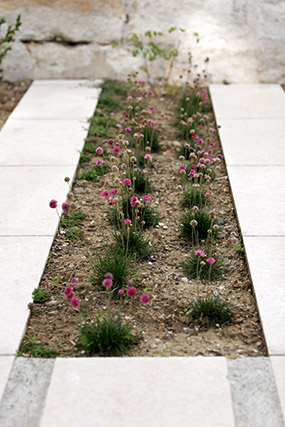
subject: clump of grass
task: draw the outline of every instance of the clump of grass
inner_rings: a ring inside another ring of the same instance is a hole
[[[181,264],[184,274],[190,279],[203,279],[211,281],[217,280],[221,279],[225,268],[224,265],[224,260],[217,257],[214,258],[215,262],[213,263],[207,262],[207,259],[214,259],[210,255],[200,250],[200,252],[206,255],[202,257],[194,252]]]
[[[25,353],[29,353],[31,356],[35,357],[44,358],[48,358],[55,357],[58,353],[56,349],[46,347],[45,345],[37,343],[37,339],[34,337],[30,338],[28,337],[29,341],[27,343],[23,344],[20,350],[17,355],[21,355]]]
[[[95,114],[96,115],[89,119],[90,126],[89,127],[89,135],[90,135],[103,138],[110,138],[112,134],[111,128],[115,127],[116,123],[117,123],[115,119],[108,117],[106,117],[101,114],[99,116]]]
[[[80,163],[86,163],[90,161],[91,159],[92,158],[88,156],[83,153],[80,153]]]
[[[125,288],[129,277],[133,274],[133,269],[131,266],[131,257],[126,255],[111,248],[108,252],[103,255],[98,254],[93,258],[91,260],[93,274],[91,278],[92,283],[101,289],[102,283],[105,278],[106,273],[113,273],[113,285],[112,290],[117,290],[121,288]]]
[[[136,216],[139,215],[140,217],[140,224],[143,220],[145,224],[142,228],[147,229],[154,227],[159,223],[160,217],[157,211],[149,204],[145,204],[143,208],[140,208],[138,212],[136,208],[130,206],[130,200],[131,196],[123,198],[121,201],[120,208],[121,212],[122,211],[124,218],[129,218],[133,224],[136,222]],[[109,211],[109,221],[117,227],[120,227],[122,222],[119,217],[118,211],[116,207],[111,207]]]
[[[95,323],[86,323],[81,327],[79,347],[88,355],[94,355],[96,354],[103,357],[116,357],[123,356],[127,351],[133,342],[134,341],[131,332],[131,328],[126,324],[124,324],[119,316],[114,318],[109,316],[105,318],[97,316]]]
[[[191,208],[195,206],[202,208],[206,205],[207,201],[207,199],[204,194],[206,192],[202,190],[194,187],[190,187],[184,191],[179,201],[181,206]]]
[[[148,176],[143,173],[140,169],[136,169],[135,171],[131,171],[130,174],[130,178],[133,183],[134,188],[134,192],[142,194],[147,193],[152,191],[152,187],[149,181],[149,180]],[[135,181],[134,179],[135,176]]]
[[[208,237],[208,230],[212,230],[213,225],[216,223],[216,220],[210,218],[209,214],[203,209],[199,209],[196,213],[189,212],[183,215],[181,219],[181,235],[188,238],[193,240],[193,235],[199,238],[194,240]],[[197,222],[197,225],[193,226],[193,220]]]
[[[143,139],[144,145],[144,147],[148,146],[151,147],[152,152],[159,152],[161,149],[161,144],[159,140],[159,136],[157,130],[153,127],[149,125],[147,127],[146,125],[142,132],[144,136],[144,141]]]
[[[197,320],[201,324],[205,324],[209,326],[218,324],[220,325],[224,323],[228,322],[232,320],[232,314],[233,310],[231,305],[227,303],[220,300],[219,298],[210,296],[209,295],[205,297],[198,297],[192,300],[187,314],[191,315],[193,319]]]
[[[118,233],[114,233],[114,249],[119,252],[123,253],[124,255],[129,256],[135,255],[139,259],[148,258],[152,255],[153,251],[149,241],[145,237],[142,231],[134,231],[133,227],[129,229],[127,228],[121,228]]]
[[[36,303],[43,303],[47,302],[52,295],[52,294],[39,288],[35,288],[32,294],[33,298],[33,302]]]
[[[123,110],[123,105],[120,98],[122,97],[126,97],[128,93],[127,91],[127,87],[124,83],[112,80],[107,80],[101,85],[102,91],[99,100],[98,104],[98,108],[110,112],[117,110]]]
[[[69,240],[82,240],[84,235],[83,231],[79,228],[77,227],[73,227],[66,230],[65,237]]]
[[[107,166],[105,165],[96,165],[92,168],[90,168],[83,171],[79,177],[80,180],[85,180],[93,182],[97,182],[98,180],[98,176],[101,176],[106,174],[108,170]]]
[[[85,219],[87,216],[86,214],[80,211],[75,211],[77,212],[71,211],[70,212],[70,213],[65,215],[65,217],[64,218],[60,220],[60,224],[59,224],[61,228],[68,228],[75,227],[79,226],[81,221]]]
[[[88,142],[86,143],[85,144],[83,150],[84,153],[96,154],[96,148],[92,143]]]

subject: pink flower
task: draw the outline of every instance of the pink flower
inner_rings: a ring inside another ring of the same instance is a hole
[[[111,191],[111,195],[117,194],[118,192],[118,190],[116,189],[112,189]]]
[[[78,283],[78,279],[77,281],[76,277],[73,276],[71,280],[71,284],[73,285],[77,285]]]
[[[206,99],[207,98],[207,94],[206,93],[202,93],[202,97]]]
[[[197,168],[197,164],[192,164],[192,168]]]
[[[153,111],[155,109],[153,108],[155,107],[151,106],[149,108],[150,111]]]
[[[138,80],[138,84],[142,85],[143,83],[143,81],[142,80]]]
[[[198,256],[205,257],[206,256],[205,252],[202,250],[200,249],[195,251],[195,255],[200,255]]]
[[[210,144],[212,147],[215,145],[213,141],[211,141]]]
[[[197,138],[198,136],[195,132],[193,135],[192,133],[192,138]]]
[[[105,278],[108,279],[113,280],[113,274],[109,272],[110,273],[106,273],[105,276]]]
[[[147,93],[148,95],[152,95],[153,94],[152,91],[148,91]]]
[[[107,142],[108,145],[110,146],[114,146],[115,143],[113,139],[111,137]]]
[[[211,154],[213,151],[210,149],[207,151]]]
[[[112,288],[111,287],[113,286],[113,281],[111,279],[105,278],[102,282],[103,287],[108,290]]]
[[[62,204],[62,210],[67,213],[69,210],[69,203],[65,202],[63,203]]]
[[[211,197],[209,193],[206,193],[204,196],[208,198],[210,198]]]
[[[73,307],[77,307],[80,306],[81,301],[80,300],[79,298],[73,297],[71,299],[71,303]]]
[[[118,294],[120,295],[124,294],[125,290],[124,292],[124,289],[120,288],[122,289],[119,289]]]
[[[131,184],[131,180],[126,178],[126,180],[125,178],[122,182],[123,185],[126,185],[131,186],[132,182]]]
[[[110,198],[109,201],[110,204],[113,204],[114,202],[114,198]]]
[[[103,160],[101,159],[97,159],[96,161],[96,165],[100,165],[103,164]]]
[[[144,203],[145,202],[149,202],[151,200],[151,196],[147,195],[146,194],[143,198]]]
[[[131,225],[132,223],[133,222],[129,219],[125,219],[124,222],[126,225]]]
[[[148,294],[142,294],[140,298],[140,302],[143,304],[145,304],[149,302],[150,298]]]
[[[50,207],[54,209],[55,208],[57,207],[57,203],[59,203],[54,199],[52,199],[49,204]]]
[[[146,154],[144,157],[144,159],[149,160],[153,159],[151,158],[153,157],[149,154]]]
[[[200,124],[197,126],[199,129],[202,129],[204,126]]]
[[[100,196],[108,198],[110,197],[110,192],[107,190],[103,190],[100,194]]]
[[[67,299],[71,299],[74,296],[73,289],[71,286],[67,286],[64,290],[64,293]]]
[[[186,166],[182,165],[179,167],[179,172],[182,170],[186,170]]]
[[[205,104],[208,102],[205,100],[203,100],[202,103]]]
[[[203,144],[204,141],[201,137],[198,141],[199,144]]]
[[[128,297],[133,297],[135,296],[137,292],[135,287],[129,287],[126,292]]]
[[[138,199],[138,197],[134,196],[132,196],[130,200],[133,201],[139,200]]]
[[[95,150],[98,155],[101,155],[103,152],[103,148],[101,147],[97,147],[99,148],[95,148],[97,149]]]
[[[117,154],[120,152],[120,147],[118,146],[114,146],[113,151],[116,155]]]
[[[126,113],[124,116],[125,118],[129,118],[129,113]]]
[[[127,127],[125,130],[126,133],[130,134],[132,132],[132,128],[131,127]]]
[[[211,263],[209,264],[214,264],[216,261],[214,258],[210,257],[207,259],[206,258],[206,262]]]
[[[156,125],[156,121],[152,120],[150,122],[150,126],[152,127]]]

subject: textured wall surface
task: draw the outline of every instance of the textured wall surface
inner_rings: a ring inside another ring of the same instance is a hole
[[[112,48],[112,43],[121,37],[133,32],[140,34],[147,30],[159,30],[165,32],[172,26],[178,26],[187,30],[180,34],[179,56],[175,64],[173,77],[177,77],[187,63],[187,52],[191,50],[195,58],[205,59],[208,55],[211,59],[207,69],[212,82],[219,83],[224,81],[246,83],[260,82],[285,83],[285,1],[281,0],[158,0],[154,1],[142,0],[0,0],[0,17],[4,17],[8,23],[13,23],[17,15],[21,14],[23,24],[17,34],[15,43],[3,62],[4,78],[8,80],[55,78],[101,78],[112,77],[124,79],[130,70],[138,68],[142,63],[142,59],[132,57],[130,47],[126,46]],[[164,64],[158,61],[153,68],[158,75],[162,75]],[[173,34],[165,39],[165,44],[178,39],[178,34]],[[198,32],[200,36],[200,43],[196,45],[192,32]]]

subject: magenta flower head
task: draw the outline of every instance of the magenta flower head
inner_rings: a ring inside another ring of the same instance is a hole
[[[77,285],[78,284],[78,280],[74,277],[72,277],[71,282],[72,285]]]
[[[153,111],[155,109],[153,108],[155,107],[151,106],[149,108],[150,111]]]
[[[202,256],[200,257],[205,257],[206,255],[204,251],[200,249],[195,251],[195,255]]]
[[[206,198],[210,198],[211,197],[209,193],[207,193],[204,195]]]
[[[132,186],[130,185],[132,184],[130,179],[127,178],[123,180],[122,183],[124,185]]]
[[[127,119],[128,117],[129,119],[129,113],[125,113],[124,117]]]
[[[105,278],[108,279],[113,280],[113,274],[109,272],[110,273],[106,273],[105,276]]]
[[[57,207],[57,203],[59,203],[54,199],[52,199],[49,204],[49,206],[53,209]]]
[[[143,80],[138,80],[138,84],[142,85],[143,84]]]
[[[63,203],[62,204],[62,210],[67,213],[69,210],[69,203],[65,202]]]
[[[151,196],[147,195],[146,194],[143,198],[144,203],[145,202],[149,202],[151,200]]]
[[[71,303],[73,307],[77,307],[80,306],[81,301],[80,300],[79,298],[73,297],[71,299]]]
[[[113,139],[111,137],[107,142],[108,145],[110,146],[114,146],[115,143]]]
[[[216,261],[214,258],[210,257],[207,259],[206,258],[206,262],[211,263],[209,264],[214,264]]]
[[[110,197],[110,192],[107,190],[103,190],[100,194],[100,196],[108,198]]]
[[[179,172],[182,170],[186,170],[186,166],[182,165],[179,167]]]
[[[103,148],[101,147],[97,147],[95,151],[96,151],[97,154],[101,155],[103,152]]]
[[[103,160],[101,159],[97,159],[96,161],[96,165],[100,165],[103,164]]]
[[[125,291],[123,290],[125,289],[120,288],[122,289],[119,289],[118,293],[119,295],[123,295]]]
[[[128,297],[132,298],[133,297],[135,296],[137,292],[135,287],[129,287],[126,292]]]
[[[132,132],[132,128],[131,127],[127,127],[125,130],[126,133],[130,134]]]
[[[145,304],[149,302],[150,298],[148,294],[142,294],[140,298],[140,302],[143,304]]]
[[[73,289],[71,286],[67,286],[64,290],[64,295],[65,293],[66,298],[72,300],[70,299],[74,296]]]
[[[105,278],[102,282],[103,287],[108,290],[112,288],[111,287],[113,286],[113,281],[111,279]]]
[[[154,93],[152,91],[148,91],[147,93],[148,95],[152,95]]]
[[[131,225],[132,223],[133,222],[129,219],[125,219],[124,222],[126,225]]]
[[[144,159],[149,160],[153,159],[151,158],[153,157],[149,154],[146,154],[144,157]]]
[[[111,195],[117,194],[118,192],[118,190],[116,189],[112,189],[111,191]]]
[[[120,147],[118,146],[114,146],[113,151],[116,155],[117,154],[120,152]]]
[[[152,127],[156,125],[156,121],[151,120],[150,123],[151,128]]]

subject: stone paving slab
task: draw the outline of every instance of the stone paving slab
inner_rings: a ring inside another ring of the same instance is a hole
[[[285,267],[284,259],[285,249],[285,237],[252,237],[244,236],[244,242],[250,271],[254,286],[255,293],[268,348],[269,355],[280,354],[285,355]]]
[[[0,166],[9,166],[72,165],[77,166],[79,157],[79,153],[82,149],[88,132],[88,125],[85,120],[48,120],[38,119],[22,120],[15,119],[8,120],[0,134]]]
[[[222,143],[223,150],[226,160],[228,166],[265,165],[285,165],[285,120],[279,119],[253,119],[249,120],[239,119],[226,119],[222,118],[218,120],[220,127],[219,132]]]
[[[285,166],[228,166],[228,175],[233,194],[239,222],[243,235],[272,235],[276,236],[285,235],[285,194],[284,190],[285,174]]]
[[[9,120],[16,119],[76,119],[88,119],[93,113],[95,109],[100,92],[97,82],[93,82],[82,80],[70,80],[62,81],[46,80],[33,83],[22,99],[9,117]]]
[[[225,358],[175,358],[149,358],[92,358],[56,359],[55,365],[42,420],[40,427],[114,427],[162,427],[184,426],[199,427],[203,426],[212,427],[234,427],[234,423],[230,389],[227,379],[227,366]]]
[[[285,419],[285,356],[274,356],[270,358],[275,378],[277,388],[280,402],[282,408],[284,421]]]
[[[4,391],[10,372],[14,361],[14,357],[12,356],[1,356],[0,354],[0,400],[1,402],[1,397]]]
[[[0,237],[0,252],[2,281],[0,289],[1,310],[0,311],[0,355],[13,355],[17,350],[23,335],[29,312],[27,305],[32,299],[32,291],[38,286],[46,262],[48,257],[51,245],[53,240],[53,236],[43,237],[16,236],[12,237]]]
[[[58,225],[58,218],[56,212],[49,207],[50,200],[54,199],[61,203],[65,201],[69,189],[67,184],[63,179],[68,176],[72,179],[75,173],[75,166],[70,166],[61,166],[31,167],[27,166],[19,167],[0,167],[0,197],[1,201],[0,208],[0,235],[54,235]]]
[[[271,84],[236,84],[232,85],[214,84],[210,84],[210,93],[218,125],[220,119],[225,118],[239,119],[242,118],[246,120],[257,118],[262,118],[266,119],[271,118],[285,118],[285,98],[283,89],[279,85]]]

